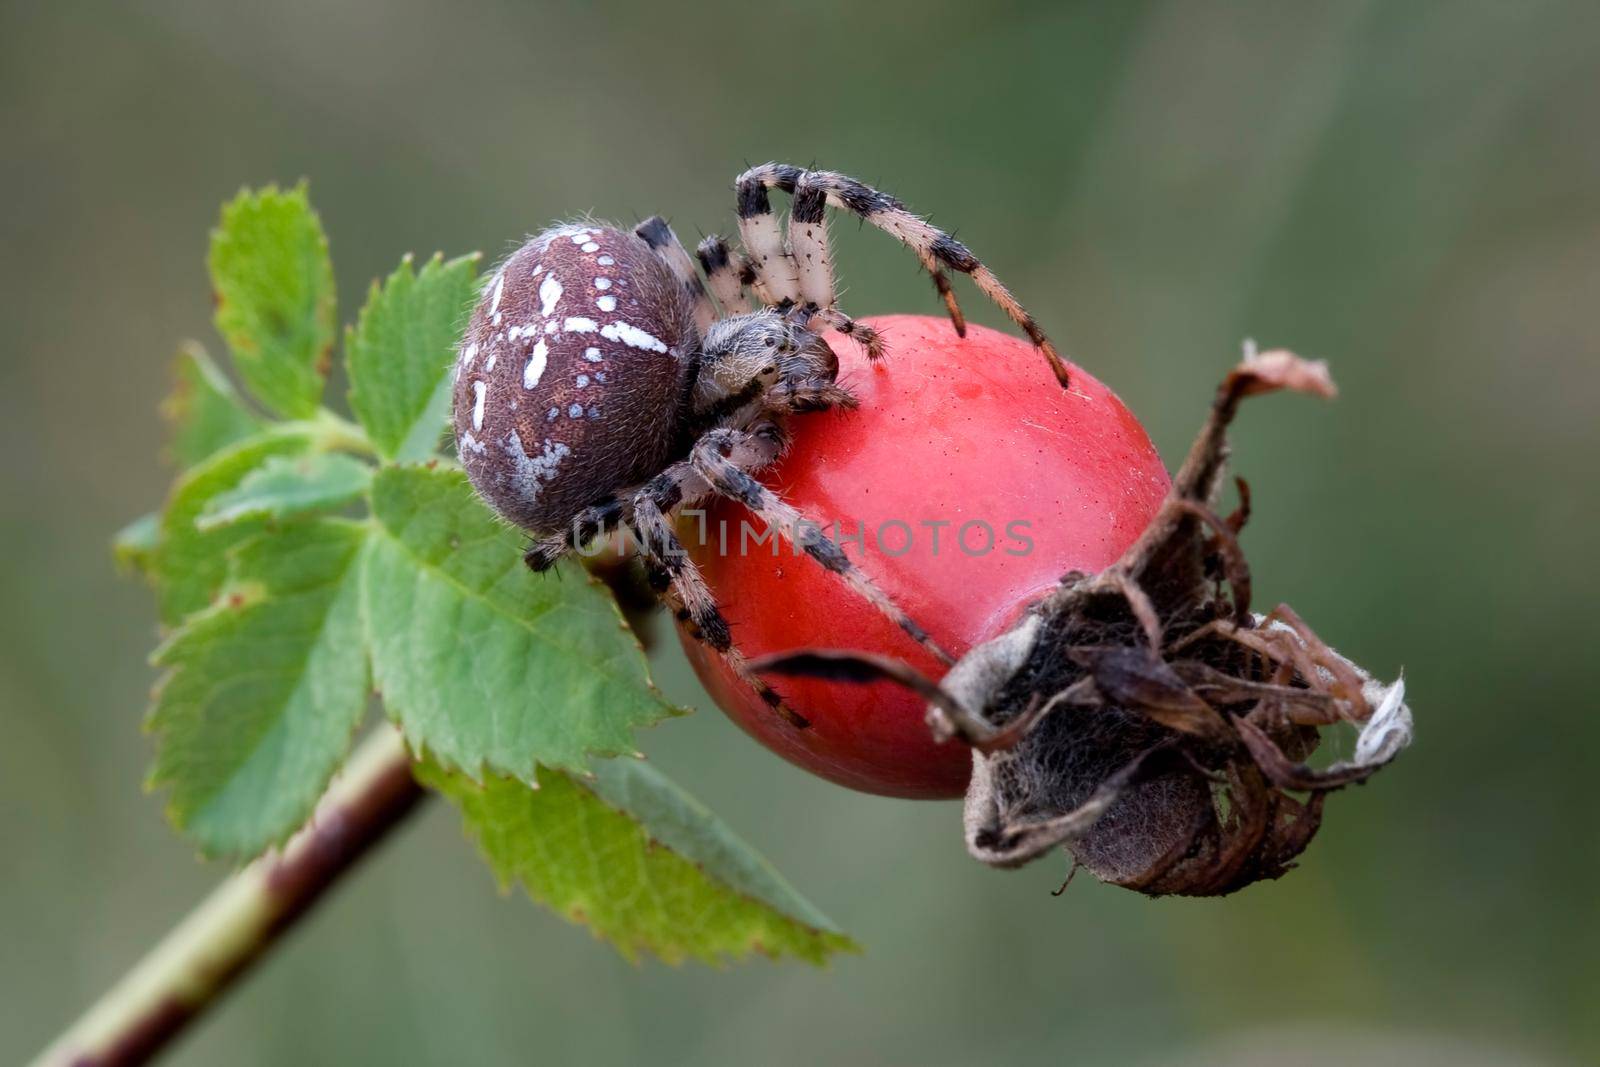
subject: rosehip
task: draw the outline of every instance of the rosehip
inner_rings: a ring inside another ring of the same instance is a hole
[[[972,770],[961,823],[969,855],[993,867],[1016,867],[1063,848],[1081,866],[1103,881],[1151,895],[1221,896],[1288,871],[1320,828],[1327,794],[1371,778],[1411,742],[1413,729],[1403,679],[1386,686],[1332,649],[1285,603],[1263,616],[1253,612],[1251,571],[1238,537],[1251,511],[1247,484],[1238,479],[1239,507],[1225,517],[1215,510],[1228,453],[1226,432],[1244,398],[1284,390],[1329,398],[1337,394],[1325,363],[1246,344],[1243,360],[1222,379],[1205,422],[1156,515],[1123,556],[1093,575],[1073,570],[1000,635],[972,646],[938,683],[892,655],[817,647],[752,660],[751,667],[775,677],[821,679],[852,684],[889,680],[927,699],[926,719],[936,738],[960,738],[972,748]],[[1352,756],[1323,766],[1310,765],[1323,726],[1359,725]]]
[[[1112,392],[1082,369],[1072,367],[1072,386],[1065,392],[1027,341],[977,326],[959,338],[947,321],[921,316],[892,316],[867,320],[884,334],[889,356],[876,367],[849,341],[831,340],[841,360],[842,382],[860,398],[859,409],[794,417],[792,450],[761,478],[844,548],[863,570],[955,657],[1006,628],[1028,602],[1052,589],[1067,571],[1096,572],[1117,561],[1156,514],[1170,485],[1168,476],[1144,429]],[[812,678],[775,679],[780,692],[811,724],[801,729],[781,718],[700,643],[686,637],[683,644],[703,684],[730,718],[785,759],[838,783],[873,793],[916,798],[959,797],[970,775],[971,751],[961,742],[935,743],[924,720],[924,701],[887,681],[858,686]],[[723,501],[707,507],[702,538],[687,519],[684,537],[733,627],[734,640],[747,657],[813,646],[874,652],[901,658],[936,679],[945,668],[844,584],[779,538],[758,541],[770,532],[739,504]]]

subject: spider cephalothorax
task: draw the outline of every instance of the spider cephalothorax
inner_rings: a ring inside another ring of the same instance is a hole
[[[654,216],[628,232],[606,223],[585,221],[548,228],[518,249],[491,275],[461,342],[454,389],[454,423],[461,459],[475,487],[502,515],[533,535],[527,564],[543,571],[569,551],[615,529],[631,531],[656,587],[697,637],[718,650],[762,697],[799,727],[806,721],[748,670],[705,583],[682,549],[670,521],[675,511],[713,495],[735,499],[786,536],[946,662],[949,657],[830,541],[754,477],[787,447],[784,418],[795,413],[854,406],[853,396],[836,382],[839,362],[820,331],[834,330],[858,340],[875,359],[883,352],[882,338],[838,309],[823,209],[829,205],[852,212],[910,246],[936,283],[958,330],[965,329],[946,271],[964,272],[1027,333],[1065,385],[1065,367],[1039,326],[967,248],[907,210],[893,198],[842,175],[770,163],[746,172],[736,183],[743,253],[713,235],[697,249],[705,281],[665,221]],[[794,195],[786,232],[779,227],[768,200],[771,187]],[[762,306],[750,309],[745,290],[753,291]]]

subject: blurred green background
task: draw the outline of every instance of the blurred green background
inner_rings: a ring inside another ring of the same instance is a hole
[[[0,1061],[32,1054],[221,877],[169,831],[140,783],[151,746],[139,729],[155,632],[148,592],[113,572],[108,537],[164,493],[159,405],[176,341],[211,336],[203,249],[219,203],[243,185],[308,178],[332,240],[344,315],[404,251],[500,251],[552,218],[586,211],[630,221],[659,209],[687,236],[732,225],[731,177],[748,161],[814,161],[878,182],[961,231],[1076,358],[1119,391],[1175,462],[1243,336],[1331,360],[1344,395],[1335,406],[1284,398],[1249,408],[1235,440],[1258,505],[1247,539],[1263,603],[1290,599],[1327,639],[1382,675],[1406,669],[1421,739],[1395,769],[1331,802],[1323,833],[1294,874],[1221,901],[1151,901],[1083,879],[1052,899],[1064,863],[997,874],[963,855],[957,806],[855,796],[790,769],[708,710],[645,735],[651,758],[719,810],[868,949],[823,971],[761,962],[724,971],[632,964],[520,897],[500,898],[448,810],[432,808],[371,862],[172,1056],[172,1063],[860,1063],[1593,1062],[1600,1057],[1600,874],[1592,768],[1600,743],[1593,687],[1600,426],[1600,6],[1588,2],[1188,3],[427,4],[288,0],[270,5],[5,3],[0,20],[1,433],[6,453],[0,527]],[[913,259],[882,237],[840,224],[840,260],[852,312],[938,309]],[[701,702],[676,648],[656,654],[669,693]]]

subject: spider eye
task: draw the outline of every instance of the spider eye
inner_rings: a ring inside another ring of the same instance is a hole
[[[773,347],[776,343],[776,339],[770,336],[764,339],[764,345],[767,347]]]
[[[762,374],[776,374],[778,370],[777,365],[768,365],[763,369]]]

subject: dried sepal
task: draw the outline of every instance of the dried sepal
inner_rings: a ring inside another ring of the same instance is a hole
[[[937,737],[958,737],[972,745],[974,769],[964,811],[966,845],[973,856],[996,867],[1015,867],[1063,845],[1098,878],[1149,894],[1220,895],[1286,871],[1318,830],[1326,793],[1365,780],[1409,743],[1412,729],[1402,681],[1383,686],[1332,649],[1286,605],[1263,617],[1251,611],[1251,573],[1237,536],[1249,515],[1250,495],[1241,480],[1239,508],[1224,519],[1214,509],[1227,457],[1226,430],[1243,398],[1284,389],[1330,398],[1337,393],[1325,364],[1247,346],[1244,360],[1220,383],[1207,421],[1177,474],[1165,505],[1121,560],[1098,575],[1070,574],[1010,631],[970,650],[937,685],[894,660],[850,653],[805,651],[767,658],[757,668],[861,681],[885,678],[906,684],[929,699],[928,717]],[[1344,722],[1359,728],[1352,757],[1318,770],[1306,763],[1319,744],[1319,729]]]

